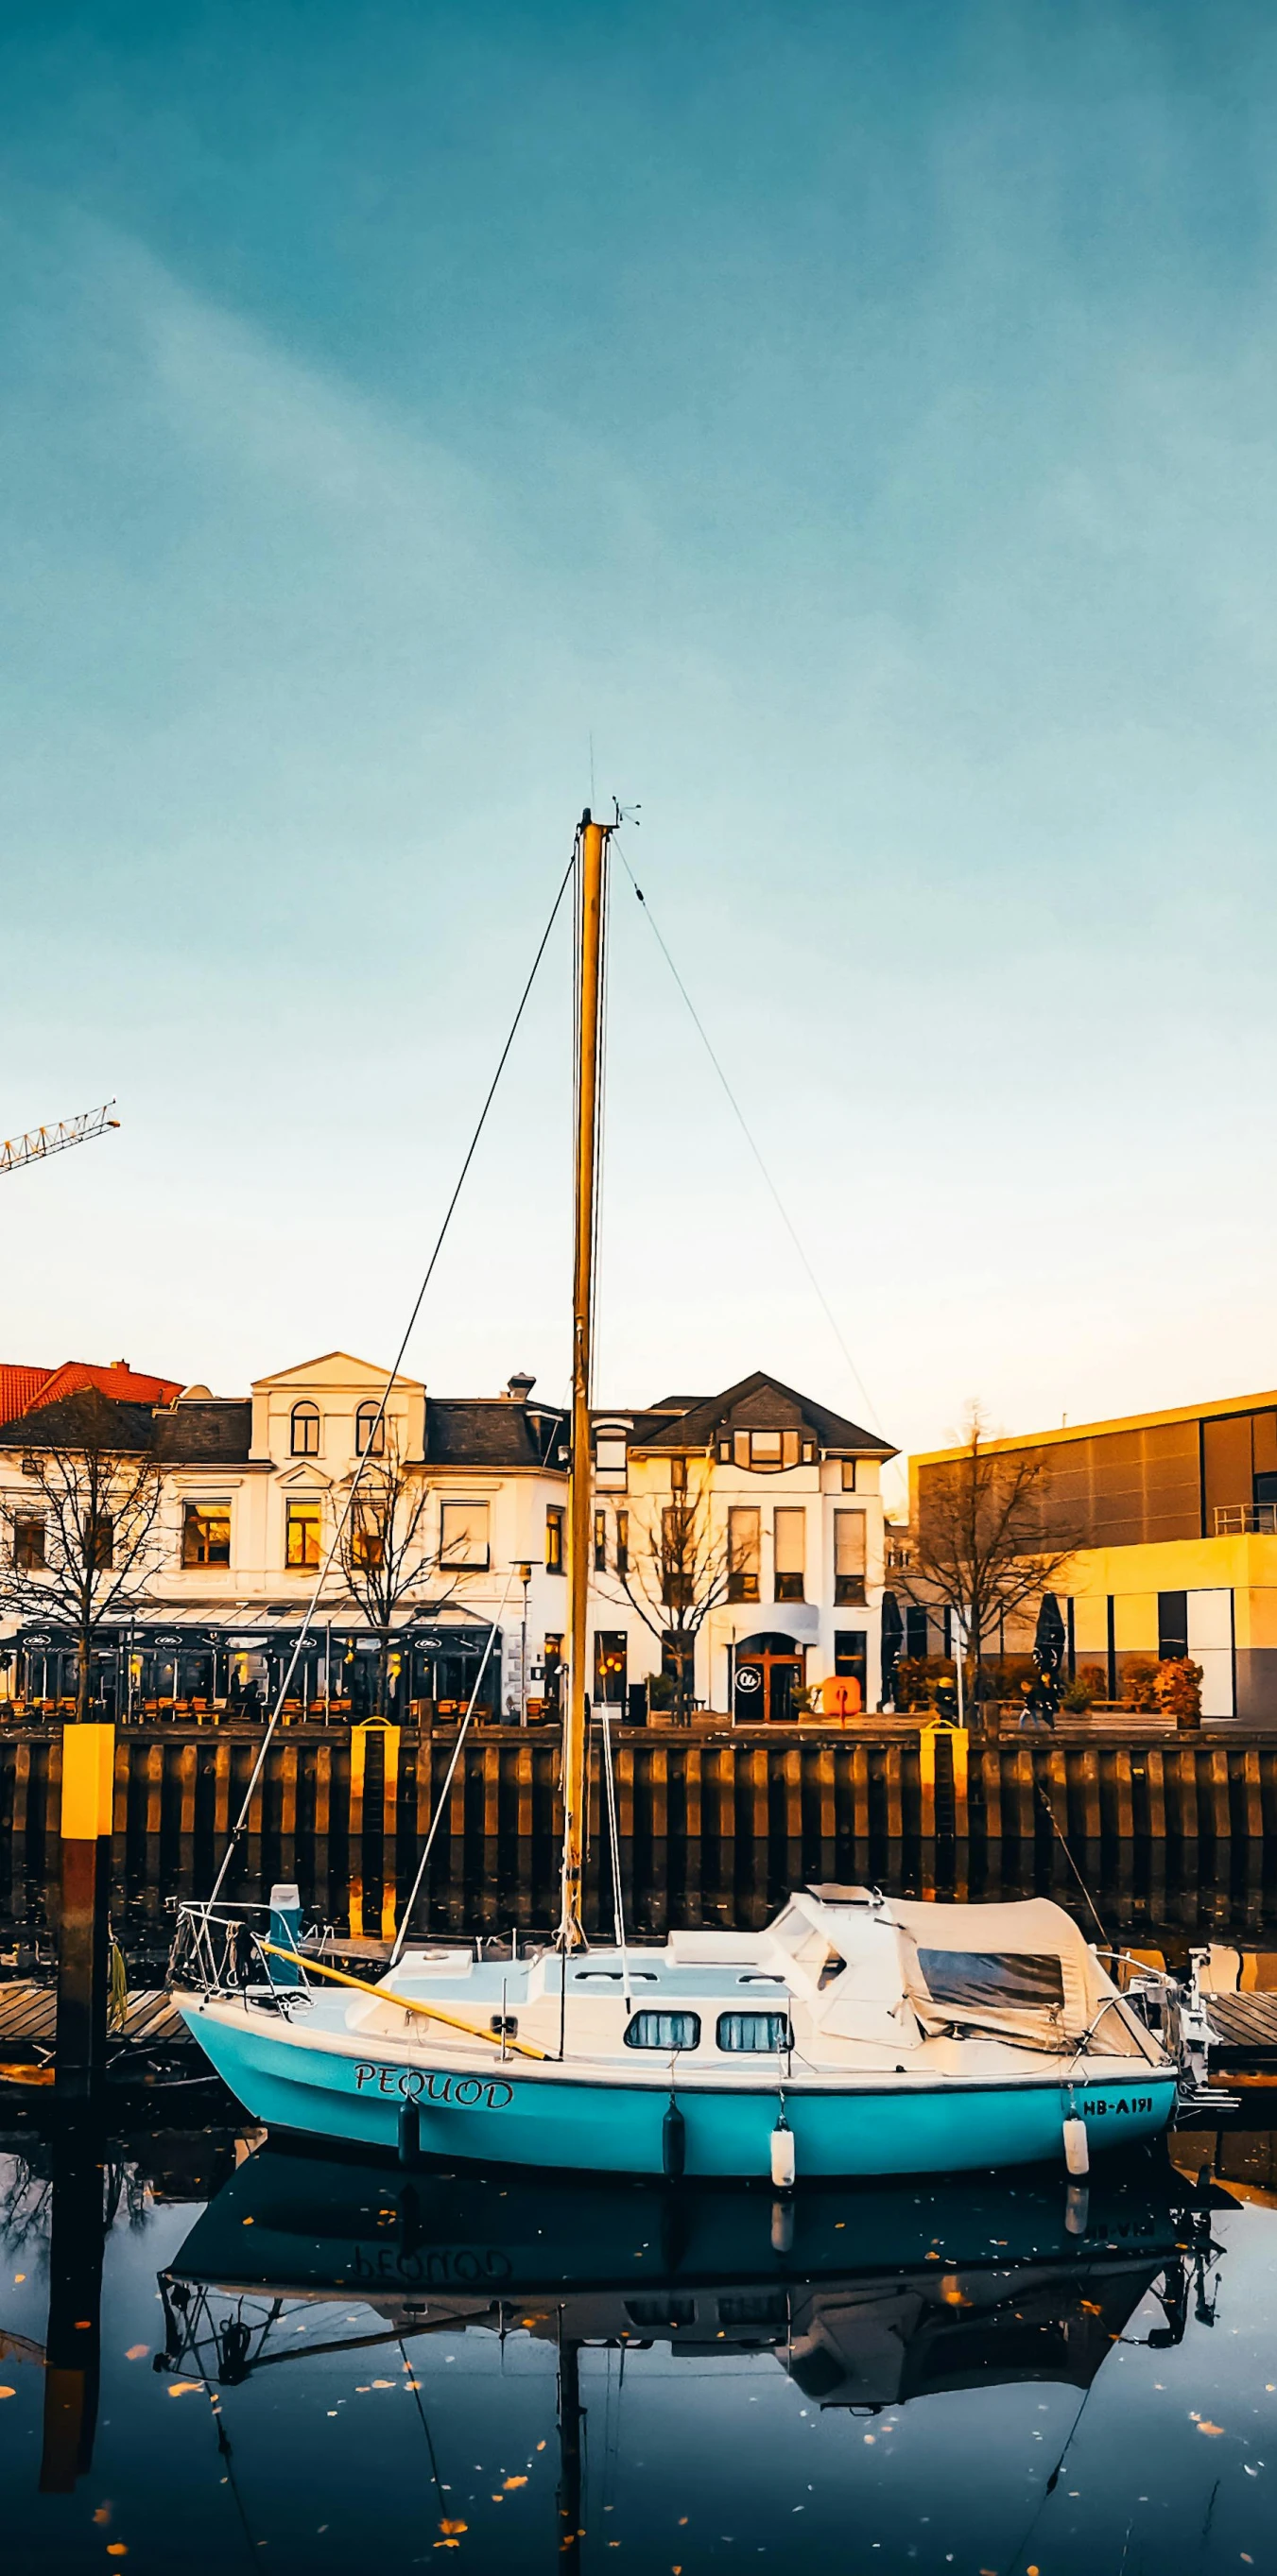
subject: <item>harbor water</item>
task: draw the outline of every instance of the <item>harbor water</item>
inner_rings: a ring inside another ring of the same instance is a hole
[[[370,2165],[260,2139],[216,2096],[203,2123],[97,2132],[11,2119],[0,2152],[0,2437],[8,2569],[16,2576],[73,2576],[121,2565],[133,2576],[212,2576],[253,2567],[309,2576],[375,2565],[382,2576],[450,2562],[482,2571],[627,2568],[664,2576],[755,2566],[970,2576],[1210,2576],[1277,2565],[1277,2140],[1258,2090],[1239,2126],[1194,2132],[1070,2187],[1062,2169],[797,2193],[592,2186]]]

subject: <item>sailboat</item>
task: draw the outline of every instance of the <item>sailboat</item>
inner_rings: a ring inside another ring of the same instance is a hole
[[[782,2191],[807,2178],[943,2173],[1063,2158],[1074,2175],[1087,2171],[1092,2150],[1160,2133],[1175,2109],[1179,2066],[1063,1910],[1044,1900],[976,1907],[904,1903],[859,1886],[801,1888],[764,1931],[674,1931],[660,1947],[626,1943],[617,1884],[614,1943],[589,1947],[581,1918],[590,1720],[586,1692],[592,1513],[590,1409],[601,1081],[603,939],[610,830],[587,811],[577,832],[577,1048],[569,1534],[569,1662],[563,1732],[561,1905],[556,1937],[520,1956],[484,1956],[484,1946],[409,1941],[410,1902],[385,1976],[369,1984],[306,1955],[295,1906],[277,1902],[268,1932],[245,1906],[216,1901],[180,1907],[169,1982],[191,2032],[244,2108],[271,2128],[393,2153],[571,2173],[764,2180]]]

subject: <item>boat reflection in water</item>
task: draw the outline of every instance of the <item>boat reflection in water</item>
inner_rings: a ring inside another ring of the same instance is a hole
[[[1109,2168],[1088,2186],[1066,2186],[1054,2171],[940,2184],[863,2185],[776,2199],[731,2189],[563,2185],[419,2174],[277,2150],[268,2144],[247,2158],[211,2203],[162,2277],[168,2367],[228,2385],[281,2358],[301,2303],[343,2305],[325,2350],[395,2344],[429,2332],[528,2333],[571,2357],[582,2345],[643,2348],[662,2343],[705,2360],[769,2352],[815,2404],[877,2410],[943,2391],[1048,2381],[1085,2390],[1148,2292],[1157,2291],[1153,2325],[1141,2320],[1140,2340],[1168,2346],[1183,2339],[1197,2277],[1199,2313],[1213,2259],[1210,2192],[1196,2192],[1157,2154]],[[569,2452],[572,2389],[560,2411]]]

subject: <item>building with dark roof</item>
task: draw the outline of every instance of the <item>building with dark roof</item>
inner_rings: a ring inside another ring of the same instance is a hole
[[[129,1618],[128,1668],[143,1698],[271,1696],[300,1637],[295,1695],[359,1707],[370,1634],[366,1602],[334,1539],[380,1489],[394,1487],[413,1530],[408,1571],[393,1608],[398,1702],[428,1701],[446,1715],[467,1697],[483,1664],[480,1706],[507,1716],[554,1707],[566,1628],[568,1422],[562,1408],[536,1402],[532,1377],[517,1372],[499,1397],[434,1397],[422,1382],[334,1350],[256,1381],[246,1399],[170,1387],[153,1403],[109,1401],[120,1446],[150,1447],[163,1471],[168,1559]],[[755,1372],[719,1394],[595,1411],[592,1694],[631,1715],[681,1695],[744,1719],[784,1722],[804,1711],[814,1690],[831,1706],[875,1704],[882,1569],[881,1465],[894,1453],[882,1438],[764,1373]],[[20,1453],[74,1424],[75,1406],[19,1410],[0,1431],[0,1510],[33,1512]],[[672,1528],[684,1542],[677,1568],[669,1555]]]

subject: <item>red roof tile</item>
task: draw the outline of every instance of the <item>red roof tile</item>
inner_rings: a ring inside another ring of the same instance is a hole
[[[51,1370],[20,1364],[0,1364],[0,1420],[10,1421],[91,1385],[113,1399],[151,1405],[171,1403],[181,1390],[180,1383],[132,1370],[126,1363],[102,1364],[68,1361]]]

